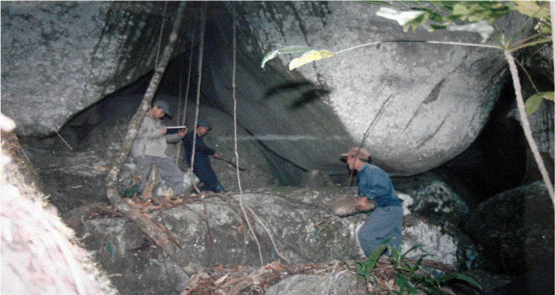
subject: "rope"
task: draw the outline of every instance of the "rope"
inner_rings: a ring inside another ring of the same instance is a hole
[[[237,61],[236,54],[237,56],[236,35],[236,22],[235,7],[236,6],[232,5],[233,9],[233,61],[232,82],[232,86],[233,108],[234,132],[234,145],[236,169],[237,179],[240,195],[243,194],[240,175],[240,171],[239,167],[240,167],[238,150],[237,135],[237,110],[236,87],[236,65]]]
[[[234,147],[236,162],[235,160],[238,185],[240,193],[239,200],[239,204],[247,222],[249,228],[253,235],[257,245],[258,249],[261,266],[264,265],[264,262],[260,243],[258,239],[252,226],[247,213],[243,204],[243,193],[241,184],[239,164],[239,159],[237,139],[237,110],[236,87],[236,54],[237,50],[236,41],[236,20],[235,5],[231,3],[233,10],[233,59],[232,82],[233,111],[234,129]],[[278,248],[276,247],[271,234],[267,229],[260,219],[258,220],[267,231],[275,248],[279,256]],[[258,218],[252,209],[249,208],[254,216]]]
[[[200,35],[199,46],[199,56],[198,75],[197,92],[195,114],[195,118],[193,126],[194,129],[192,146],[191,167],[194,167],[194,163],[196,148],[196,138],[197,134],[196,130],[196,126],[198,122],[200,105],[201,82],[202,78],[202,66],[203,60],[204,40],[206,16],[207,3],[203,1],[202,6]],[[197,193],[201,193],[199,189],[192,180],[192,184]],[[193,170],[191,168],[191,179],[194,180]]]
[[[183,117],[180,122],[181,126],[185,125],[186,118],[189,93],[191,77],[192,64],[193,60],[194,42],[195,33],[194,32],[194,26],[192,22],[193,30],[193,32],[191,40],[191,45],[190,54],[187,83],[184,106],[183,111]],[[176,164],[178,164],[181,154],[181,144],[179,144],[177,149]],[[181,103],[181,93],[182,87],[181,89],[182,83],[181,79],[182,75],[182,72],[180,72],[180,105]],[[194,182],[193,177],[192,180]]]

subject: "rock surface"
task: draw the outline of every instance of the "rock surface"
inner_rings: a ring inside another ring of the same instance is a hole
[[[2,90],[3,112],[14,119],[18,125],[17,133],[23,135],[47,135],[55,132],[73,116],[112,92],[131,83],[152,69],[155,61],[158,42],[150,42],[159,38],[159,32],[163,17],[159,15],[147,13],[154,8],[149,3],[130,5],[123,3],[96,1],[94,2],[20,2],[2,3]],[[166,25],[165,38],[169,35],[170,26]]]
[[[535,183],[502,193],[480,204],[478,208],[470,215],[468,220],[464,225],[464,230],[479,246],[479,251],[488,263],[489,267],[495,270],[515,274],[522,274],[532,272],[553,272],[554,246],[554,218],[553,205],[548,195],[544,184],[540,182]]]
[[[494,58],[498,53],[494,50],[455,46],[405,42],[399,43],[393,42],[360,48],[298,68],[293,73],[316,83],[319,87],[330,90],[330,94],[324,96],[324,101],[331,107],[355,142],[360,142],[372,152],[373,158],[379,166],[399,175],[412,175],[439,166],[465,150],[480,132],[498,96],[505,66]],[[244,17],[252,24],[265,24],[253,31],[259,48],[264,48],[266,52],[285,46],[307,46],[336,52],[361,44],[389,40],[420,39],[480,43],[480,35],[462,32],[435,32],[431,34],[420,31],[411,34],[403,32],[396,22],[375,16],[380,7],[360,2],[340,2],[318,3],[300,2],[283,5],[268,2],[253,4],[242,4],[248,12]],[[286,65],[295,56],[280,55],[279,59]],[[281,69],[280,61],[271,61],[267,63]]]
[[[366,259],[358,244],[356,233],[366,218],[366,213],[343,218],[332,216],[326,206],[336,194],[352,191],[348,188],[326,188],[314,189],[282,188],[228,196],[215,195],[207,199],[191,200],[184,199],[183,203],[162,211],[149,211],[152,218],[166,227],[189,255],[195,259],[192,263],[207,267],[214,264],[258,266],[277,260],[285,264],[327,263],[331,261],[361,260]],[[137,278],[147,278],[147,290],[178,288],[188,276],[176,269],[176,265],[169,257],[165,257],[159,248],[147,239],[132,222],[121,218],[98,218],[72,223],[88,248],[97,252],[96,257],[111,274],[123,274],[113,279],[115,285],[125,294],[136,288],[130,286],[146,284]],[[446,230],[438,225],[431,225],[429,220],[409,213],[405,218],[403,237],[402,254],[417,245],[422,245],[408,257],[418,257],[423,254],[434,254],[426,259],[457,266],[465,266],[467,258],[458,254],[469,249],[471,244],[460,231]],[[410,197],[402,194],[404,200],[410,205]],[[251,226],[256,234],[256,240],[251,231]]]
[[[231,83],[233,63],[230,4],[211,3],[206,36],[202,86],[202,102],[231,115],[233,111],[233,97],[238,101],[238,124],[252,135],[240,140],[257,140],[266,150],[292,165],[287,172],[297,179],[301,173],[316,169],[331,173],[343,167],[335,161],[337,154],[360,142],[372,152],[375,162],[387,171],[399,175],[412,175],[437,167],[461,153],[473,142],[485,123],[504,81],[505,65],[494,58],[498,52],[493,50],[417,43],[389,43],[361,48],[290,71],[274,60],[268,63],[265,71],[259,67],[263,55],[272,49],[290,45],[305,45],[337,51],[369,42],[402,39],[436,39],[480,43],[480,34],[464,32],[436,32],[432,35],[419,29],[414,35],[406,33],[393,21],[375,16],[379,6],[356,2],[242,2],[237,4],[239,28],[237,42],[236,96],[232,95]],[[155,2],[125,4],[117,2],[71,3],[11,3],[2,3],[2,79],[3,100],[6,112],[19,122],[20,134],[41,136],[53,134],[73,116],[113,92],[133,82],[153,68],[159,36],[158,31],[162,25],[164,8],[171,12],[173,3],[167,7]],[[163,87],[176,90],[176,70],[169,70]],[[190,36],[186,31],[175,53],[186,51]],[[192,2],[191,15],[199,6]],[[192,82],[199,78],[194,70]],[[284,63],[291,58],[279,56]]]

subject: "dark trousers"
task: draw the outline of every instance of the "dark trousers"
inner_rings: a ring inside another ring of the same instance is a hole
[[[195,174],[204,185],[200,189],[204,191],[212,191],[217,193],[226,191],[225,190],[217,178],[215,173],[211,167],[210,162],[206,163],[207,162],[201,160],[200,163],[195,162],[193,170]]]

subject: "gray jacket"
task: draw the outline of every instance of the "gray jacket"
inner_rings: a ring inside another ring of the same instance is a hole
[[[139,129],[131,151],[133,157],[149,156],[162,157],[166,157],[167,142],[179,142],[182,138],[177,134],[172,134],[166,135],[162,134],[162,131],[165,127],[160,120],[156,121],[147,113]]]

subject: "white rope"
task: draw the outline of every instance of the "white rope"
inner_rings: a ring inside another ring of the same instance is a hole
[[[204,40],[206,17],[206,11],[207,3],[202,1],[201,24],[200,32],[199,49],[199,54],[198,75],[197,92],[195,114],[195,119],[192,128],[194,128],[193,135],[192,147],[191,164],[190,162],[191,167],[194,167],[194,163],[196,148],[196,138],[197,134],[196,130],[196,126],[198,122],[200,107],[200,96],[201,90],[202,70],[203,56],[204,44]],[[194,182],[193,168],[191,170],[191,174],[192,184],[197,193],[201,193],[199,189]]]
[[[193,32],[191,40],[191,45],[190,54],[187,83],[184,106],[183,111],[183,117],[180,122],[180,126],[186,125],[185,124],[187,113],[187,109],[189,93],[191,78],[192,64],[193,60],[194,42],[194,38],[195,34],[194,29],[194,25],[192,24],[193,28]],[[176,164],[178,164],[181,154],[181,144],[179,144],[177,149]],[[181,102],[181,90],[182,82],[180,78],[180,80],[180,104]],[[191,178],[193,182],[194,182],[194,178]]]

